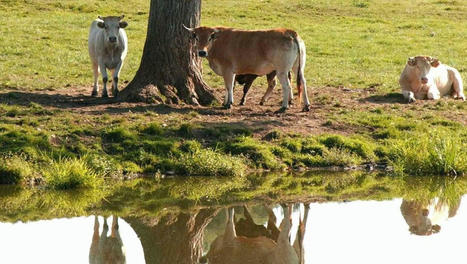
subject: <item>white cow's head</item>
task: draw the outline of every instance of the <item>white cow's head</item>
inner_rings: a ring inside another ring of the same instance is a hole
[[[198,56],[203,57],[208,57],[209,51],[213,43],[217,38],[218,36],[219,30],[215,28],[205,27],[189,28],[183,25],[184,28],[189,31],[191,35],[191,40],[192,38],[195,42],[196,48],[198,52]]]
[[[125,28],[128,24],[128,23],[124,21],[120,21],[124,18],[124,15],[120,16],[121,17],[116,16],[100,17],[102,16],[97,17],[101,20],[97,24],[98,27],[103,29],[104,31],[104,38],[106,42],[111,44],[112,45],[117,45],[118,43],[118,37],[120,28]]]
[[[427,56],[415,56],[417,57],[412,57],[408,58],[407,65],[411,67],[414,67],[417,75],[420,79],[420,82],[425,85],[432,85],[429,82],[433,80],[431,73],[432,69],[438,67],[440,63],[438,59]]]

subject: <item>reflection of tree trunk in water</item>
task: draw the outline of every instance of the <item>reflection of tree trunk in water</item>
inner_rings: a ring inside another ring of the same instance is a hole
[[[188,264],[197,263],[202,254],[203,233],[206,226],[218,212],[218,210],[210,209],[202,209],[199,211],[191,214],[181,213],[178,215],[171,215],[165,216],[160,219],[142,218],[137,218],[129,217],[124,219],[134,230],[140,239],[144,252],[146,264],[158,264],[167,263]]]

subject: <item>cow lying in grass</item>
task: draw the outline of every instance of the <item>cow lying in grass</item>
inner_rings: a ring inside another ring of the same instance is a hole
[[[455,98],[461,99],[465,101],[465,97],[463,91],[463,85],[461,77],[459,73],[455,68],[442,64],[438,59],[427,56],[417,56],[415,57],[410,57],[400,77],[399,81],[404,98],[408,100],[408,102],[414,102],[418,99],[432,99],[436,100],[445,95],[451,95]]]

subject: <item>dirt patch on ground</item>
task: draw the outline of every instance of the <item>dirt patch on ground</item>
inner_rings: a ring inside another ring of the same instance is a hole
[[[374,111],[377,107],[382,114],[385,110],[397,108],[401,111],[405,109],[419,110],[424,113],[427,107],[434,106],[437,102],[420,100],[410,105],[406,104],[399,93],[380,94],[375,87],[364,89],[351,89],[344,87],[329,87],[311,88],[309,91],[311,103],[311,112],[301,112],[302,107],[295,96],[293,106],[285,113],[279,114],[274,112],[280,108],[281,94],[279,86],[265,105],[258,105],[267,87],[252,86],[245,106],[238,106],[243,91],[237,86],[234,95],[236,102],[233,108],[227,110],[220,107],[201,107],[186,105],[157,105],[153,104],[120,102],[113,98],[95,98],[90,96],[92,87],[69,87],[64,89],[51,91],[35,91],[29,92],[14,90],[7,90],[0,92],[0,102],[9,104],[22,105],[28,105],[32,102],[39,104],[47,108],[64,110],[83,115],[99,115],[106,113],[113,115],[124,115],[128,113],[146,112],[151,111],[161,115],[197,113],[197,122],[205,124],[234,124],[247,126],[252,129],[257,136],[261,136],[273,129],[289,133],[312,134],[330,133],[353,134],[362,128],[354,128],[344,123],[330,122],[330,118],[340,115],[344,112],[355,111]],[[465,110],[461,110],[456,113],[437,111],[437,114],[466,125]],[[223,98],[224,93],[223,89],[216,89],[217,98]],[[455,101],[450,98],[443,98],[442,101]]]

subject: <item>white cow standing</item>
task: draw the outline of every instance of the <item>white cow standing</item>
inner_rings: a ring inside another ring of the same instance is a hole
[[[121,17],[116,16],[100,17],[92,22],[89,35],[88,42],[89,54],[92,62],[94,77],[94,85],[92,93],[92,96],[97,96],[99,91],[98,80],[99,72],[101,72],[103,81],[103,88],[102,97],[108,97],[107,88],[108,75],[107,74],[107,68],[111,71],[113,80],[112,83],[112,90],[113,96],[117,96],[118,92],[118,82],[119,74],[128,50],[128,42],[126,33],[124,29],[128,24],[126,21],[120,21],[124,18],[123,14]]]
[[[414,57],[410,57],[400,77],[399,81],[404,98],[408,100],[408,102],[414,102],[418,99],[432,99],[436,100],[443,96],[451,94],[455,98],[461,99],[465,101],[465,97],[463,91],[463,85],[460,73],[454,68],[441,63],[438,59],[427,56],[418,56]]]

